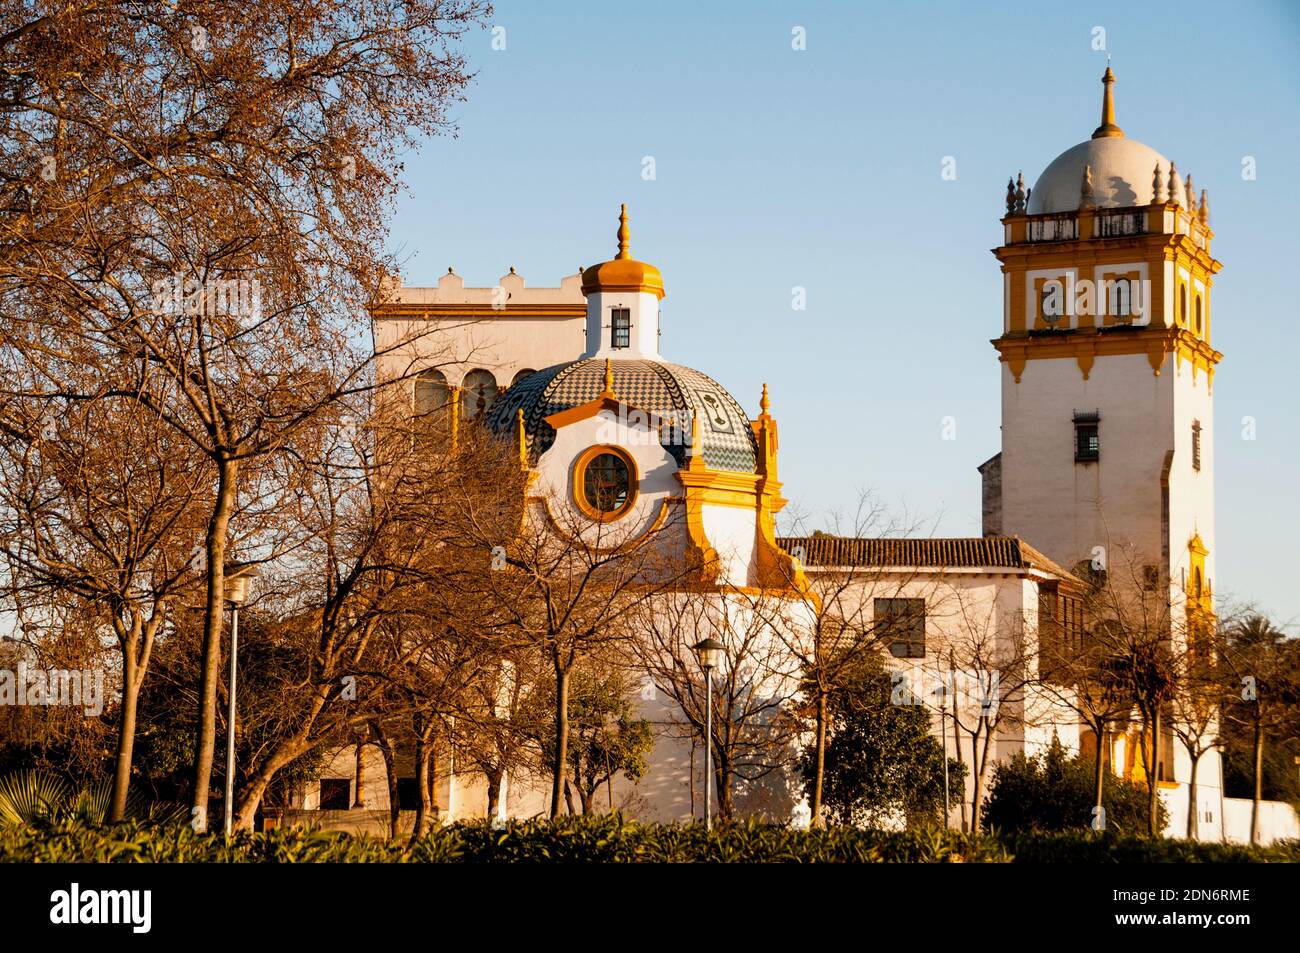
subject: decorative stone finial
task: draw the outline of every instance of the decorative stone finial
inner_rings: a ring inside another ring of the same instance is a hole
[[[768,386],[765,382],[762,386],[762,391],[760,401],[760,410],[762,415],[768,415],[770,411],[770,403],[768,391]]]
[[[1009,177],[1007,187],[1006,204],[1008,216],[1014,214],[1016,201],[1015,194],[1015,187],[1014,180]]]
[[[1157,162],[1154,167],[1152,185],[1153,192],[1152,203],[1158,203],[1164,201],[1164,184],[1159,162]]]
[[[1114,74],[1108,64],[1102,80],[1104,88],[1101,117],[1101,125],[1092,133],[1092,138],[1115,137],[1121,137],[1125,135],[1115,122],[1115,115],[1113,95],[1113,87],[1116,81]]]
[[[1194,214],[1196,210],[1196,196],[1193,182],[1193,178],[1189,172],[1186,179],[1185,186],[1187,201],[1187,206]]]
[[[1085,166],[1081,188],[1081,197],[1080,208],[1091,208],[1095,207],[1093,182],[1090,164]]]
[[[1016,187],[1014,195],[1015,201],[1014,210],[1016,214],[1023,214],[1027,207],[1026,203],[1027,197],[1024,188],[1023,173],[1019,171],[1016,181]]]
[[[619,242],[619,248],[616,259],[630,259],[630,231],[628,225],[627,205],[624,202],[621,206],[620,219],[620,225],[617,233],[617,237]]]
[[[607,358],[605,363],[604,378],[604,389],[600,397],[615,398],[614,385],[614,378],[611,359]]]
[[[1176,162],[1171,160],[1168,178],[1168,201],[1176,205],[1179,203]]]
[[[1206,190],[1201,189],[1200,202],[1198,212],[1199,221],[1204,225],[1208,227],[1209,221],[1209,212],[1208,199]]]

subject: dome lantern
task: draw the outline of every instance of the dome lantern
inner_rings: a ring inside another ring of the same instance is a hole
[[[587,299],[587,344],[583,358],[604,357],[618,359],[658,359],[659,302],[664,296],[663,280],[658,268],[631,257],[627,205],[622,204],[617,232],[618,248],[615,258],[583,269],[581,290]]]

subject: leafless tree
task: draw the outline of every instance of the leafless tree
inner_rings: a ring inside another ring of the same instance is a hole
[[[1262,614],[1248,611],[1223,625],[1220,648],[1225,686],[1224,715],[1251,732],[1252,740],[1252,791],[1251,844],[1260,842],[1264,752],[1267,737],[1285,726],[1297,723],[1295,713],[1300,704],[1300,655],[1296,643]]]
[[[787,651],[784,632],[801,621],[795,607],[803,604],[785,593],[743,592],[724,588],[720,590],[707,588],[668,595],[640,608],[639,638],[632,644],[639,666],[672,702],[670,717],[684,737],[706,739],[708,687],[693,647],[701,641],[712,638],[725,646],[723,665],[709,676],[713,679],[713,769],[719,816],[726,821],[736,815],[737,781],[749,788],[769,780],[782,790],[797,761],[800,730],[795,710],[800,700],[801,679],[798,659]]]
[[[854,542],[910,537],[923,531],[922,521],[892,512],[869,492],[859,492],[853,514],[831,513],[826,530],[807,531],[807,514],[793,514],[784,522],[789,534],[777,541],[795,556],[796,564],[788,579],[792,592],[804,588],[814,617],[811,625],[792,626],[780,634],[786,648],[798,659],[803,673],[805,701],[813,714],[814,776],[809,797],[813,826],[821,826],[826,747],[834,727],[831,723],[832,700],[852,685],[866,661],[886,652],[898,634],[874,616],[875,599],[930,595],[938,590],[938,577],[922,577],[917,571],[886,566],[871,557],[874,548]]]
[[[244,471],[284,452],[307,431],[329,423],[339,397],[355,390],[369,354],[360,346],[363,314],[393,266],[382,253],[384,225],[401,172],[401,150],[449,127],[448,110],[469,81],[455,42],[490,9],[478,0],[378,0],[360,7],[338,0],[312,4],[214,2],[197,9],[127,2],[73,3],[47,10],[9,0],[0,4],[0,63],[8,89],[0,104],[7,135],[0,142],[0,298],[7,318],[0,346],[49,372],[33,397],[56,400],[132,399],[152,412],[209,459],[213,484],[206,528],[206,606],[200,712],[192,799],[203,820],[212,770],[227,539]],[[97,371],[94,380],[59,373],[67,363]]]
[[[7,562],[10,604],[22,616],[50,605],[83,606],[110,632],[119,652],[121,697],[108,820],[119,821],[124,815],[131,775],[138,702],[156,638],[166,627],[170,607],[202,583],[189,558],[203,538],[202,513],[210,504],[211,475],[193,449],[136,402],[119,400],[65,403],[55,417],[51,405],[13,397],[0,405],[0,508],[5,524],[0,534],[0,551]],[[11,382],[24,371],[15,367]]]

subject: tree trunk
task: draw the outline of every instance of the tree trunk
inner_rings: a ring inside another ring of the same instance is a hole
[[[243,791],[238,792],[232,824],[233,829],[251,829],[255,815],[265,791],[277,772],[311,748],[311,731],[328,695],[329,687],[323,686],[316,689],[303,722],[295,733],[281,741],[253,772]]]
[[[490,820],[496,817],[499,808],[500,792],[500,785],[504,770],[503,766],[495,766],[484,771],[487,782],[487,808],[486,817]]]
[[[572,790],[572,786],[567,775],[564,782],[564,795],[567,811],[570,816],[577,816],[578,813],[575,807]]]
[[[692,732],[691,742],[690,759],[689,790],[690,798],[691,818],[694,819],[696,815],[695,763],[696,749],[697,743]]]
[[[439,764],[437,750],[438,735],[435,733],[430,739],[429,762],[427,777],[427,787],[429,794],[429,810],[430,820],[437,821],[441,818],[437,794]]]
[[[216,734],[217,688],[221,663],[221,650],[224,604],[226,544],[228,528],[235,501],[238,471],[238,461],[223,459],[218,462],[218,481],[216,501],[206,532],[207,586],[199,693],[199,708],[191,803],[193,823],[198,831],[208,830],[208,804]]]
[[[232,824],[233,830],[252,829],[255,815],[267,788],[277,772],[307,751],[310,746],[303,733],[288,742],[278,746],[274,754],[263,762],[256,770],[237,798]]]
[[[1104,809],[1103,802],[1104,794],[1106,738],[1104,729],[1097,731],[1098,739],[1095,758],[1094,771],[1094,796],[1093,803],[1094,811],[1093,815],[1094,819],[1100,818],[1102,826],[1100,829],[1105,830]]]
[[[1153,710],[1150,720],[1151,731],[1150,752],[1150,763],[1148,775],[1148,835],[1154,838],[1161,833],[1158,829],[1158,807],[1159,801],[1158,788],[1159,784],[1158,775],[1158,770],[1160,762],[1160,746],[1161,714],[1158,707]]]
[[[961,735],[956,717],[953,717],[953,738],[955,759],[959,765],[965,765],[961,744]],[[967,813],[967,800],[964,796],[964,789],[963,796],[958,798],[961,815],[961,829],[964,834],[970,831],[969,820]]]
[[[352,809],[365,809],[365,771],[364,750],[365,746],[363,742],[357,742],[355,757],[355,795]]]
[[[1260,842],[1260,817],[1262,793],[1262,765],[1264,749],[1263,719],[1259,714],[1257,709],[1254,727],[1253,764],[1253,785],[1250,842],[1253,846]]]
[[[118,739],[109,809],[107,822],[118,823],[124,819],[130,780],[137,715],[138,700],[141,681],[138,675],[136,650],[137,640],[133,637],[123,648],[123,684]]]
[[[972,810],[971,829],[972,833],[980,833],[982,829],[981,804],[983,789],[983,778],[987,765],[993,732],[991,726],[983,725],[983,742],[977,750],[977,739],[972,736],[972,789],[971,806]]]
[[[398,834],[400,810],[399,780],[395,752],[390,740],[378,722],[371,722],[370,725],[385,764],[389,801],[390,837],[395,838]]]
[[[556,696],[554,717],[555,737],[555,748],[552,764],[553,784],[550,811],[550,818],[557,818],[560,813],[560,801],[563,794],[562,788],[565,781],[568,756],[569,707],[569,672],[557,659],[554,664],[556,683]]]
[[[822,827],[822,797],[825,769],[825,759],[828,729],[827,723],[828,713],[827,694],[824,689],[819,689],[816,710],[816,740],[815,769],[811,808],[811,823],[814,828]]]
[[[590,789],[584,784],[578,783],[577,788],[582,810],[582,815],[587,816],[595,813],[593,804],[595,789]]]
[[[416,720],[415,759],[415,777],[418,796],[415,820],[412,833],[412,840],[424,835],[428,817],[428,809],[430,800],[428,783],[431,755],[431,748],[427,730],[423,729],[418,714]]]
[[[733,819],[734,810],[732,796],[732,777],[727,758],[719,756],[718,750],[715,746],[714,762],[715,774],[714,781],[717,793],[718,819],[727,823]]]
[[[1187,836],[1189,840],[1197,840],[1199,833],[1199,823],[1197,798],[1198,788],[1197,776],[1198,766],[1201,754],[1193,752],[1189,747],[1189,754],[1191,766],[1191,774],[1189,784],[1189,794]]]

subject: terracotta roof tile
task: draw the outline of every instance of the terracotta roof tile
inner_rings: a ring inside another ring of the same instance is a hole
[[[944,538],[863,538],[817,535],[813,536],[777,538],[779,545],[789,553],[801,546],[803,553],[802,564],[811,567],[920,567],[946,569],[963,568],[1004,568],[1023,571],[1033,569],[1073,582],[1081,582],[1075,576],[1016,536]]]

